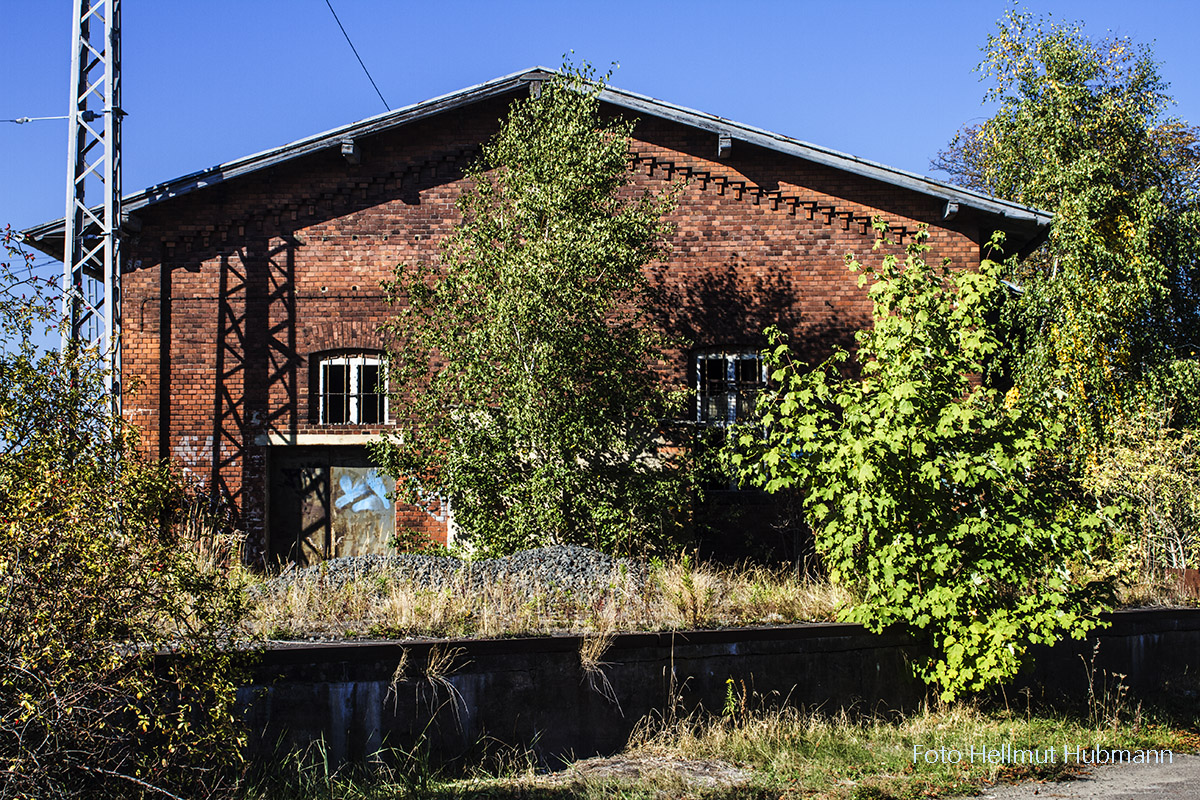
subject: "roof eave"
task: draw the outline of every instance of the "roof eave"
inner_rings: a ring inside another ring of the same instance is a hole
[[[147,206],[321,151],[338,147],[343,139],[361,137],[382,132],[484,100],[510,93],[530,81],[543,79],[552,73],[544,68],[537,67],[514,73],[471,87],[387,112],[295,141],[279,147],[246,156],[154,185],[122,199],[122,212],[128,214]],[[61,257],[63,246],[64,220],[60,218],[22,230],[22,239],[33,247],[54,257]]]
[[[634,112],[663,118],[712,132],[726,133],[748,143],[883,182],[963,206],[995,219],[995,228],[1029,237],[1018,247],[1022,255],[1036,248],[1044,239],[1053,216],[1048,212],[1030,208],[864,159],[639,94],[607,86],[602,88],[599,99]],[[478,85],[392,111],[155,185],[123,199],[122,208],[126,213],[300,157],[338,146],[343,139],[372,135],[511,92],[528,83],[549,78],[555,72],[543,67],[532,67]],[[64,222],[60,218],[22,231],[25,242],[49,255],[61,257]]]
[[[642,113],[650,114],[717,133],[727,133],[745,142],[935,197],[948,202],[955,202],[985,214],[1010,220],[1018,226],[1024,224],[1039,228],[1048,227],[1053,216],[1050,212],[995,198],[979,192],[939,182],[923,176],[727,119],[719,116],[697,111],[624,90],[607,87],[600,94],[602,100]]]

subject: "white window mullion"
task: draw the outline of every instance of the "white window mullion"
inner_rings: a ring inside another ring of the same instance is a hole
[[[736,424],[740,417],[753,413],[753,401],[758,392],[767,385],[767,366],[757,351],[724,350],[718,351],[698,352],[693,356],[694,386],[697,398],[696,421],[724,427]]]
[[[359,407],[359,387],[363,361],[362,357],[348,358],[348,380],[347,393],[348,423],[358,423],[362,419]]]
[[[738,357],[734,354],[723,354],[726,370],[726,395],[725,424],[732,426],[736,421],[738,401],[737,373]]]

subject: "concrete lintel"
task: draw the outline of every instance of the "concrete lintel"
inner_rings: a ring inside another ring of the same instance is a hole
[[[260,434],[254,438],[254,444],[258,446],[300,446],[323,445],[364,445],[370,442],[381,438],[381,434],[360,432],[346,433],[333,433],[315,432],[313,433],[276,433]]]

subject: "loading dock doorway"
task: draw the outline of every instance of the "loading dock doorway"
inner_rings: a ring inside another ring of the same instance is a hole
[[[392,553],[389,543],[395,535],[394,481],[373,464],[363,446],[289,446],[272,448],[270,455],[270,474],[268,516],[271,561],[308,565],[334,557]]]

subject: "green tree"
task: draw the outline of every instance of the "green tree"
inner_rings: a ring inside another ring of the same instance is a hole
[[[1142,412],[1118,422],[1111,433],[1110,441],[1102,447],[1086,473],[1086,483],[1103,502],[1124,507],[1125,512],[1112,530],[1110,549],[1112,557],[1123,575],[1147,578],[1162,578],[1164,568],[1180,569],[1200,563],[1200,442],[1194,429],[1171,429],[1169,415],[1161,409],[1149,408]]]
[[[1055,212],[1048,244],[1010,273],[1024,292],[1009,306],[1019,324],[1022,345],[1011,351],[1018,391],[1037,393],[1053,386],[1066,392],[1072,415],[1072,435],[1090,454],[1104,443],[1113,424],[1147,405],[1166,402],[1177,407],[1176,424],[1194,410],[1180,389],[1196,379],[1195,355],[1200,308],[1200,150],[1198,130],[1167,114],[1172,101],[1150,50],[1122,38],[1091,40],[1079,24],[1057,24],[1012,10],[989,38],[979,70],[990,83],[984,100],[999,105],[995,115],[978,126],[964,128],[933,164],[966,186]]]
[[[48,353],[37,351],[34,333],[42,325],[54,326],[55,302],[48,289],[34,278],[30,260],[6,229],[4,242],[9,258],[0,263],[0,301],[6,311],[0,331],[0,797],[162,797],[164,792],[216,797],[238,777],[245,740],[234,705],[240,657],[232,646],[244,603],[239,586],[224,571],[198,560],[173,523],[187,495],[178,477],[166,466],[139,459],[130,429],[109,417],[99,360],[88,348]]]
[[[1079,638],[1092,628],[1109,589],[1090,564],[1100,520],[1085,509],[1079,488],[1052,456],[1063,436],[1061,405],[1054,393],[1013,402],[980,380],[1002,337],[989,322],[1003,291],[998,263],[985,259],[978,272],[928,267],[922,233],[902,262],[888,254],[880,270],[859,276],[874,302],[874,327],[858,333],[853,376],[841,368],[850,356],[842,350],[813,370],[792,361],[783,334],[769,330],[773,390],[760,397],[757,420],[740,429],[726,456],[743,481],[771,492],[798,489],[820,554],[832,579],[851,588],[857,600],[844,617],[877,632],[894,625],[913,631],[930,647],[931,657],[918,671],[948,699],[1007,680],[1017,672],[1030,644],[1053,642],[1065,633]]]
[[[400,495],[419,502],[431,491],[448,498],[461,533],[485,552],[504,552],[549,543],[570,542],[623,551],[651,549],[667,544],[684,525],[688,503],[688,454],[680,433],[665,430],[683,395],[668,390],[656,369],[661,343],[640,313],[648,289],[643,267],[661,256],[668,229],[661,216],[673,206],[673,193],[655,195],[634,188],[629,165],[629,137],[634,123],[601,119],[598,95],[603,83],[587,68],[550,78],[537,95],[514,102],[499,132],[484,147],[480,161],[466,172],[469,185],[456,204],[462,220],[443,244],[440,263],[398,268],[391,292],[402,310],[387,329],[394,338],[389,379],[401,416],[397,432],[374,451],[397,479]]]

